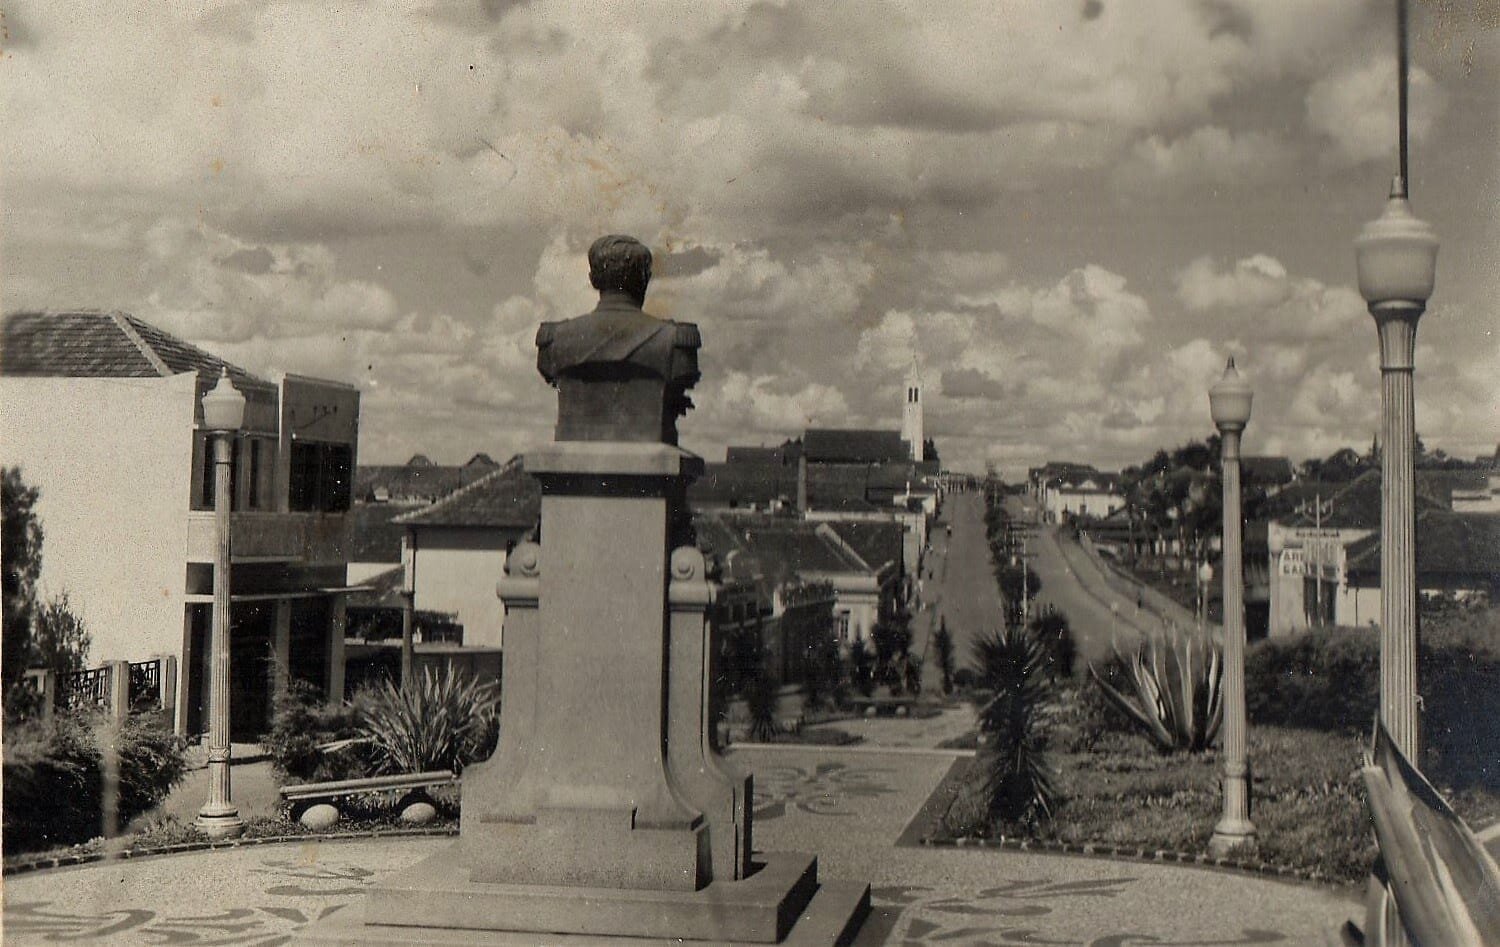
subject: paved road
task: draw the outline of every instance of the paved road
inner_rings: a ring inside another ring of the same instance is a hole
[[[897,842],[952,763],[943,755],[780,747],[736,750],[731,758],[755,774],[755,843],[761,851],[815,851],[823,878],[869,882],[876,907],[857,944],[1053,944],[1058,945],[1321,944],[1327,932],[1359,909],[1329,890],[1186,867],[1016,852],[906,847]],[[4,885],[5,944],[72,942],[103,944],[279,944],[332,909],[359,903],[378,878],[452,846],[454,839],[413,839],[268,845],[117,862],[13,876]],[[546,938],[547,943],[576,943],[572,939]]]
[[[998,627],[1002,620],[1002,604],[985,535],[983,494],[976,492],[950,493],[945,500],[942,519],[933,529],[933,552],[928,557],[935,576],[923,584],[926,607],[914,624],[919,634],[928,636],[914,643],[914,648],[924,655],[923,679],[925,692],[936,692],[940,678],[934,653],[930,650],[930,636],[943,620],[954,639],[956,667],[961,668],[970,663],[972,643],[980,635]]]
[[[1057,526],[1038,525],[1027,547],[1030,565],[1041,581],[1042,588],[1036,599],[1036,608],[1052,607],[1066,614],[1078,645],[1080,658],[1097,662],[1111,655],[1112,641],[1136,638],[1146,631],[1159,629],[1162,625],[1155,614],[1138,608],[1136,601],[1106,582],[1097,565],[1074,542],[1062,540]],[[1013,496],[1007,501],[1012,514],[1019,517],[1030,516],[1030,507]]]

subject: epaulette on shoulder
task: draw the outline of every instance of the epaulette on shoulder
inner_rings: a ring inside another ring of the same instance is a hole
[[[675,344],[680,347],[690,347],[694,348],[701,347],[701,337],[698,326],[694,323],[680,322],[677,326],[675,340]]]
[[[553,342],[556,323],[549,321],[544,321],[539,324],[535,340],[535,345],[540,348],[550,345]]]

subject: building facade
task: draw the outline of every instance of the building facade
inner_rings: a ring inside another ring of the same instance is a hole
[[[343,632],[349,509],[358,429],[359,391],[349,385],[292,375],[264,380],[122,312],[17,312],[6,317],[0,360],[0,408],[5,432],[0,462],[16,467],[42,494],[38,509],[46,533],[42,582],[46,593],[66,592],[91,634],[90,663],[176,656],[180,669],[174,726],[183,735],[205,730],[215,539],[212,454],[201,416],[201,398],[224,368],[247,399],[244,428],[233,445],[231,514],[232,732],[235,740],[255,738],[268,727],[273,694],[296,678],[336,700],[343,695]]]

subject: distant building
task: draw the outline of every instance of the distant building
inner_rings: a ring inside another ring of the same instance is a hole
[[[503,643],[504,608],[494,589],[510,549],[536,531],[540,515],[541,492],[539,483],[522,469],[519,457],[434,502],[393,518],[392,524],[403,529],[402,561],[411,574],[415,609],[452,615],[462,629],[462,643],[467,646],[500,647]]]
[[[1064,518],[1105,519],[1126,506],[1125,498],[1121,490],[1119,474],[1102,472],[1086,464],[1067,462],[1050,462],[1042,467],[1031,469],[1028,473],[1029,491],[1038,503],[1047,522],[1061,522]]]
[[[501,466],[486,453],[474,454],[465,464],[446,466],[436,464],[424,454],[418,453],[401,465],[368,465],[357,468],[355,482],[355,497],[359,502],[392,503],[429,503],[485,476]]]
[[[1276,498],[1283,505],[1302,495],[1304,501],[1294,511],[1275,517],[1267,526],[1267,554],[1269,558],[1269,635],[1289,635],[1316,626],[1346,623],[1343,618],[1365,610],[1355,608],[1347,581],[1348,546],[1378,533],[1381,515],[1381,475],[1372,470],[1345,484],[1299,485],[1295,493],[1289,490]],[[1416,499],[1417,512],[1449,512],[1446,504],[1419,481]]]
[[[1416,534],[1416,577],[1419,594],[1425,599],[1489,602],[1500,601],[1500,514],[1447,512],[1428,508],[1418,515]],[[1335,621],[1341,625],[1367,625],[1381,621],[1380,536],[1376,533],[1349,544],[1346,553],[1346,580]]]
[[[245,430],[235,441],[232,474],[232,735],[235,740],[255,739],[269,723],[272,694],[290,679],[303,680],[337,700],[344,690],[344,633],[350,506],[360,402],[358,389],[336,382],[291,375],[265,380],[123,312],[16,312],[5,317],[0,355],[0,462],[20,467],[27,481],[41,490],[38,511],[46,531],[42,582],[48,591],[66,590],[92,635],[91,663],[175,655],[180,667],[175,729],[185,735],[205,729],[215,534],[211,452],[201,416],[201,398],[224,368],[246,398]]]

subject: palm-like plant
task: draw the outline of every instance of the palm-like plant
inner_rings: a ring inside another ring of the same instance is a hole
[[[460,772],[465,764],[485,759],[494,751],[499,729],[499,688],[492,682],[482,682],[469,675],[448,670],[436,674],[430,667],[406,690],[387,679],[366,694],[360,714],[359,735],[369,741],[379,773],[411,773],[445,769]]]
[[[1036,636],[1019,627],[1007,627],[976,640],[973,655],[979,686],[989,692],[978,709],[980,729],[986,738],[980,754],[980,764],[986,769],[985,790],[992,821],[1032,824],[1050,818],[1058,800],[1053,773],[1046,757],[1046,737],[1042,724],[1042,709],[1054,693],[1055,681],[1048,672],[1045,647]]]
[[[1417,944],[1500,944],[1500,868],[1475,836],[1394,743],[1383,726],[1377,723],[1374,745],[1363,770],[1386,883],[1371,900],[1364,933],[1355,943],[1382,945],[1399,941],[1398,926]]]
[[[1222,655],[1219,646],[1204,635],[1174,630],[1169,633],[1144,637],[1130,653],[1121,653],[1116,645],[1116,662],[1129,684],[1130,695],[1112,685],[1091,665],[1089,670],[1109,702],[1134,721],[1163,752],[1186,751],[1199,752],[1212,745],[1222,722],[1222,698],[1221,687]]]

